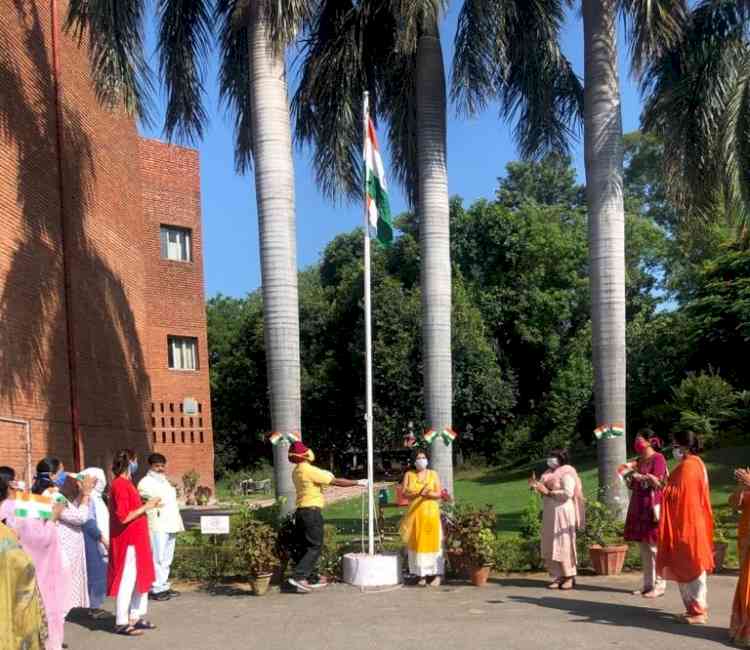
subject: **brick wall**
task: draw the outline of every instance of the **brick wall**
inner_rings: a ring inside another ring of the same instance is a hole
[[[200,475],[200,483],[213,488],[213,439],[211,425],[204,289],[200,200],[200,175],[198,155],[196,151],[149,140],[140,140],[140,154],[146,239],[143,248],[146,267],[148,327],[146,341],[148,374],[151,379],[153,411],[151,415],[152,439],[155,449],[167,457],[169,474],[175,479],[194,468]],[[160,249],[160,229],[162,225],[173,226],[189,229],[191,236],[192,260],[187,262],[162,259]],[[198,369],[194,371],[169,370],[168,351],[167,339],[169,335],[197,338]],[[200,412],[191,415],[181,411],[186,397],[198,401]]]
[[[73,40],[59,34],[60,72],[63,147],[59,168],[52,65],[50,1],[0,0],[0,259],[0,415],[31,420],[33,462],[49,452],[72,465],[72,447],[67,326],[72,325],[85,464],[109,467],[112,452],[125,445],[147,453],[153,446],[151,402],[195,397],[202,404],[203,430],[203,443],[188,444],[175,456],[174,470],[196,467],[204,483],[212,486],[213,451],[210,424],[200,232],[198,160],[195,152],[140,140],[133,121],[122,113],[106,111],[98,106],[89,80],[87,55]],[[193,270],[160,268],[158,226],[154,232],[155,202],[163,218],[195,229]],[[161,348],[156,341],[167,331],[172,334],[188,333],[200,339],[202,369],[192,377],[179,380],[166,370],[166,338]],[[16,425],[0,424],[0,463],[25,467],[25,444]],[[69,252],[71,322],[66,320],[62,248],[64,233]],[[170,165],[176,179],[160,179],[158,166]],[[59,3],[60,19],[64,17],[66,2]],[[144,179],[137,161],[142,153]]]

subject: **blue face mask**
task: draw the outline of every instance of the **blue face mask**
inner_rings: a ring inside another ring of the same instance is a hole
[[[136,461],[130,461],[129,466],[129,470],[131,475],[135,475],[137,473],[138,469],[138,462]]]
[[[63,471],[61,471],[58,475],[56,479],[54,480],[54,484],[58,487],[62,487],[67,477],[67,472]]]

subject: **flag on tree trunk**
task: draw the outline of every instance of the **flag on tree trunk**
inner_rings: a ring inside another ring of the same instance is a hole
[[[372,239],[377,239],[382,245],[389,246],[393,239],[393,228],[383,164],[378,145],[377,138],[373,122],[367,114],[364,149],[365,171],[365,198],[368,218],[369,234]]]

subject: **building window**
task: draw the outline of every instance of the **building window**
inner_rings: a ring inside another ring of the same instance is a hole
[[[168,336],[168,363],[170,369],[194,371],[198,369],[197,346],[197,338],[187,337],[180,337]]]
[[[191,244],[191,229],[183,228],[172,226],[162,225],[160,231],[160,239],[161,255],[162,259],[188,262],[192,261]]]

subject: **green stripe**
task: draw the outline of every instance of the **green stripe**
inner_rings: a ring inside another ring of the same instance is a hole
[[[21,518],[28,518],[35,515],[42,519],[51,519],[52,515],[51,511],[39,510],[32,510],[24,508],[17,508],[15,511],[15,516]]]
[[[374,201],[378,211],[377,232],[377,239],[383,246],[389,246],[393,240],[393,227],[388,195],[381,185],[377,176],[373,173],[367,173],[367,185],[366,189],[367,193]]]

